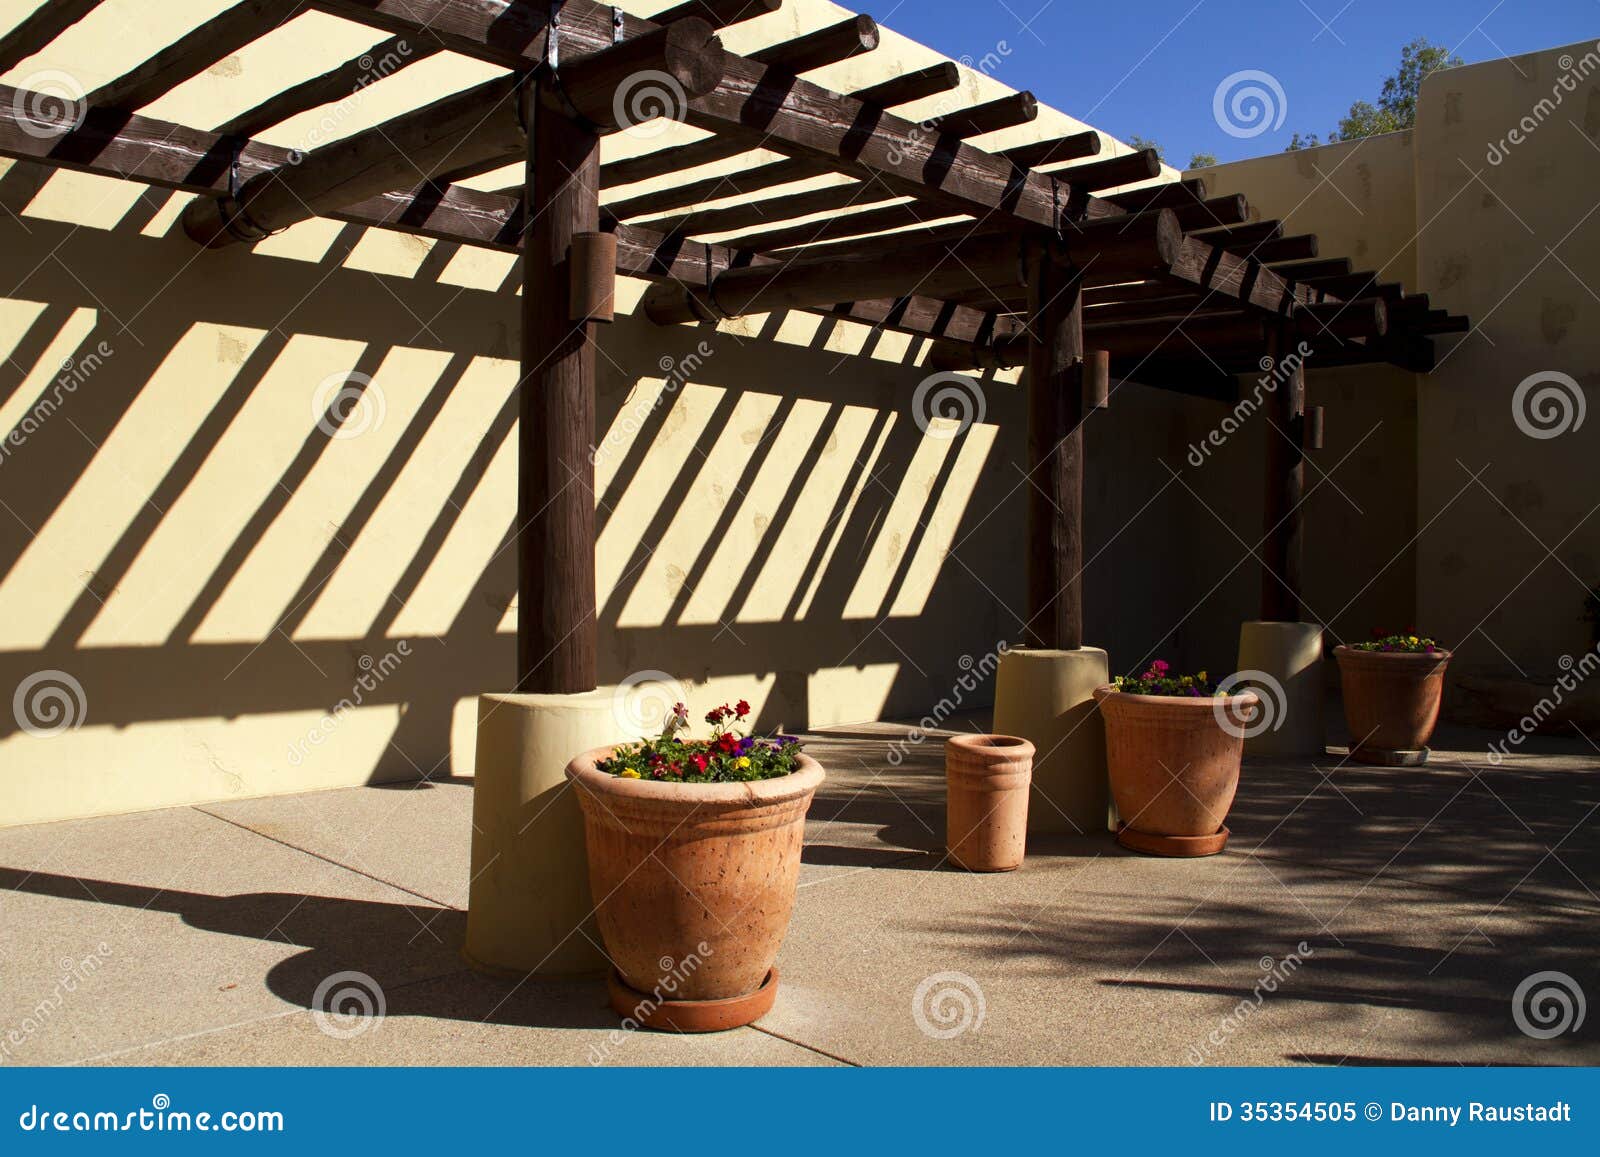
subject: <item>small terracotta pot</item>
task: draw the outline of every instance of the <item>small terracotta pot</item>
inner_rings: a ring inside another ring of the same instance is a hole
[[[1345,716],[1351,735],[1351,758],[1361,762],[1385,764],[1422,762],[1439,716],[1445,672],[1452,653],[1441,650],[1434,653],[1374,652],[1338,646],[1334,652],[1340,670]]]
[[[777,779],[721,784],[693,784],[618,778],[595,767],[615,749],[607,746],[577,756],[566,768],[584,814],[588,865],[599,930],[616,972],[627,989],[674,1002],[725,1001],[752,996],[750,1021],[771,1005],[770,975],[788,925],[796,893],[806,813],[825,772],[815,760],[800,753],[798,772]]]
[[[973,872],[1013,871],[1022,865],[1025,853],[1029,794],[1035,746],[1023,738],[999,735],[962,735],[948,739],[945,746],[947,789],[947,848],[952,862]]]
[[[1117,838],[1123,846],[1158,855],[1193,856],[1216,854],[1225,846],[1229,834],[1225,824],[1239,781],[1244,732],[1261,700],[1251,691],[1224,698],[1133,695],[1105,685],[1094,691],[1105,725],[1110,786],[1123,825]]]

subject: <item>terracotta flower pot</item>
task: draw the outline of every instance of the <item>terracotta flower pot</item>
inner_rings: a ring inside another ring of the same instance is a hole
[[[1449,652],[1419,653],[1362,651],[1339,645],[1334,652],[1340,671],[1346,720],[1351,734],[1351,757],[1360,762],[1388,765],[1420,764],[1427,760],[1427,744],[1437,724]]]
[[[1030,782],[1035,746],[1023,738],[999,735],[962,735],[948,739],[945,746],[947,789],[947,849],[953,862],[974,872],[1012,871],[1021,866],[1025,853]]]
[[[815,759],[799,754],[800,769],[786,778],[718,784],[687,784],[615,777],[595,767],[615,749],[607,746],[576,757],[567,768],[584,814],[588,865],[600,932],[615,971],[612,1006],[651,1025],[692,1031],[735,1027],[753,1020],[771,1007],[775,985],[773,965],[788,925],[796,891],[806,814],[825,773]],[[623,1008],[628,995],[618,996],[617,980],[653,1006]],[[695,1006],[717,1001],[711,1022],[697,1017]],[[655,1006],[666,1006],[666,1015],[648,1019]]]
[[[1133,695],[1106,685],[1094,691],[1105,725],[1110,786],[1122,822],[1117,842],[1134,850],[1169,856],[1205,856],[1222,851],[1230,834],[1224,823],[1236,793],[1240,772],[1244,730],[1261,701],[1252,691],[1225,698]]]

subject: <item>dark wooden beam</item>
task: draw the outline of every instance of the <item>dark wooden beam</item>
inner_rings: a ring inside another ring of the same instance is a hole
[[[939,298],[976,286],[1005,286],[1019,278],[1022,237],[1000,234],[953,242],[889,237],[831,249],[825,258],[799,258],[777,266],[729,270],[708,286],[662,284],[646,292],[643,307],[654,322],[666,324],[828,304],[841,299],[874,299],[914,293]],[[1133,279],[1170,266],[1181,247],[1181,233],[1172,214],[1156,214],[1126,225],[1124,217],[1092,222],[1068,233],[1054,251],[1058,261],[1092,273],[1101,279]]]
[[[1039,107],[1036,97],[1031,92],[1023,91],[1006,95],[984,103],[936,117],[927,123],[932,130],[961,139],[965,139],[1031,122],[1037,118]]]
[[[873,51],[878,47],[880,36],[877,24],[870,16],[857,15],[835,24],[752,53],[746,59],[781,72],[797,74],[829,65]]]
[[[856,238],[942,220],[951,216],[949,210],[913,201],[843,214],[817,221],[779,227],[729,238],[725,243],[737,248],[760,252],[774,251],[848,238]],[[951,232],[972,233],[975,225],[969,219]],[[907,233],[907,239],[932,240],[928,232]],[[834,246],[820,246],[818,255],[833,251]]]
[[[1028,252],[1029,318],[1026,372],[1028,473],[1025,551],[1027,562],[1027,639],[1033,647],[1076,651],[1083,646],[1083,550],[1084,398],[1085,383],[1081,288],[1074,269],[1053,259],[1047,242],[1033,242]]]
[[[960,86],[961,76],[959,67],[951,61],[943,61],[902,74],[865,88],[852,91],[849,95],[865,104],[892,107],[954,90]]]
[[[319,76],[289,87],[218,127],[217,131],[225,135],[250,137],[310,110],[349,98],[367,85],[434,55],[441,50],[437,45],[408,34],[391,38]]]
[[[1092,131],[1087,131],[1004,149],[999,155],[1019,167],[1025,169],[1040,168],[1095,156],[1101,152],[1103,141],[1099,133]]]
[[[617,220],[632,220],[703,202],[737,196],[747,196],[766,189],[822,175],[830,170],[806,160],[785,159],[750,169],[709,178],[612,202],[603,207],[605,215]]]
[[[580,693],[597,685],[597,645],[593,444],[595,440],[595,322],[569,322],[569,253],[575,236],[599,229],[599,137],[560,111],[549,77],[542,77],[532,95],[526,197],[533,209],[523,258],[522,335],[519,398],[517,691],[524,693]]]
[[[1145,149],[1122,155],[1069,167],[1056,171],[1051,175],[1055,178],[1091,192],[1153,179],[1161,175],[1161,163],[1155,149]]]
[[[90,93],[89,102],[98,107],[131,112],[151,103],[261,37],[298,12],[294,7],[286,9],[281,0],[244,0],[209,20],[128,73]]]
[[[1286,280],[1299,284],[1310,282],[1319,277],[1349,275],[1354,267],[1348,257],[1279,263],[1273,270]]]
[[[498,167],[516,154],[524,142],[518,75],[508,75],[453,95],[375,127],[310,152],[297,164],[243,183],[237,194],[219,201],[197,202],[184,212],[183,223],[191,238],[212,247],[256,240],[282,228],[392,189],[446,174],[478,171],[477,166]],[[618,115],[630,112],[616,95],[640,73],[661,72],[688,95],[706,91],[716,84],[726,57],[709,24],[686,19],[561,67],[559,87],[543,94],[559,102],[561,113],[582,118],[592,127],[619,128]]]
[[[634,183],[667,174],[718,162],[752,151],[746,141],[710,136],[705,139],[603,164],[601,174],[603,188]],[[953,89],[959,85],[959,71],[953,63],[946,62],[851,93],[853,97],[865,103],[890,107]],[[812,161],[817,172],[833,171],[829,165]]]
[[[390,189],[410,186],[437,173],[487,158],[509,156],[525,138],[519,107],[519,77],[507,76],[446,97],[411,113],[307,153],[300,161],[241,182],[237,195],[193,203],[183,212],[183,228],[195,241],[212,248],[258,240],[288,226],[370,198]]]
[[[1110,194],[1105,199],[1117,207],[1130,211],[1164,208],[1178,208],[1205,200],[1207,193],[1204,181],[1199,179],[1188,179],[1140,189]]]
[[[55,39],[94,10],[102,0],[46,0],[0,39],[0,74],[6,73],[24,60],[45,48]]]

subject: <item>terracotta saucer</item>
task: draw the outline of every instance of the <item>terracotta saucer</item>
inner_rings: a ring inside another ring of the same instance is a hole
[[[1150,834],[1120,824],[1116,838],[1119,845],[1134,851],[1157,856],[1191,858],[1215,855],[1223,850],[1231,833],[1225,825],[1217,832],[1209,836],[1191,837]]]
[[[1350,753],[1350,758],[1355,761],[1376,766],[1407,767],[1421,766],[1427,763],[1431,750],[1425,747],[1415,751],[1394,750],[1360,747],[1354,747]]]
[[[656,1005],[654,996],[634,990],[613,970],[608,976],[608,988],[611,1008],[625,1019],[631,1019],[643,1026],[664,1031],[686,1033],[718,1032],[748,1025],[770,1011],[774,1004],[779,978],[778,968],[773,967],[758,990],[742,996],[709,1001],[682,1001],[666,1000]]]

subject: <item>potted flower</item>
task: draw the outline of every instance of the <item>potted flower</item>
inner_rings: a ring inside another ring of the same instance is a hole
[[[710,739],[687,738],[687,709],[676,704],[660,736],[646,741],[596,749],[575,758],[566,769],[584,813],[589,873],[599,929],[614,968],[610,978],[611,1005],[620,1015],[647,1026],[687,1032],[716,1031],[748,1024],[771,1010],[777,987],[776,955],[786,932],[796,892],[806,812],[825,773],[791,735],[757,738],[737,730],[751,712],[744,700],[709,712]]]
[[[1230,834],[1224,823],[1237,790],[1245,732],[1261,702],[1250,690],[1233,694],[1210,682],[1204,670],[1195,675],[1172,675],[1168,664],[1158,659],[1141,675],[1119,677],[1094,691],[1105,726],[1110,787],[1120,818],[1117,842],[1129,849],[1162,856],[1189,857],[1213,855],[1224,849]]]
[[[1336,647],[1334,652],[1340,671],[1346,720],[1352,735],[1351,758],[1359,762],[1390,766],[1416,766],[1427,762],[1427,744],[1436,726],[1441,704],[1444,676],[1451,654],[1431,638],[1414,633],[1386,634],[1375,631],[1373,641]]]

